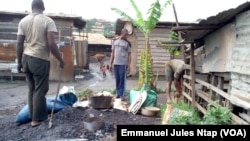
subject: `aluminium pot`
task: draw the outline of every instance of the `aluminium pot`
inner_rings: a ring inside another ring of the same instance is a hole
[[[89,101],[89,105],[91,108],[98,109],[107,109],[112,108],[113,104],[113,96],[106,96],[100,95],[102,96],[94,96],[90,97],[88,101]]]

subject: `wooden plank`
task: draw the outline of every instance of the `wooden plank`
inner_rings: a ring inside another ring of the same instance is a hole
[[[214,92],[211,88],[209,92],[210,96],[210,100],[213,101],[214,99]],[[211,84],[214,85],[215,85],[215,76],[213,74],[211,77]]]
[[[231,112],[232,118],[233,121],[236,122],[237,125],[240,125],[238,124],[243,125],[248,125],[250,124],[236,115],[232,113]]]
[[[151,53],[159,53],[166,54],[166,55],[170,56],[168,52],[166,51],[168,50],[157,48],[153,48],[152,50],[151,48]],[[143,49],[144,51],[144,48],[138,48],[137,52],[138,51],[139,54]]]
[[[159,50],[162,52],[164,52],[168,54],[169,54],[167,49],[164,48],[154,47],[149,48],[151,49],[151,52],[159,52]],[[142,51],[140,50],[145,50],[145,46],[143,45],[144,46],[140,45],[137,45],[137,51],[140,52]]]
[[[232,120],[232,122],[235,122],[236,124],[245,125],[249,125],[249,123],[239,117],[231,112]],[[204,114],[206,114],[206,109],[201,106],[201,105],[196,102],[195,103],[195,107],[196,107]],[[184,92],[183,94],[190,102],[192,99],[189,95]],[[222,106],[215,103],[211,103],[212,105],[216,107],[220,106]],[[207,97],[206,99],[208,99]]]
[[[192,57],[189,55],[184,58],[189,59]]]
[[[228,98],[225,103],[225,106],[230,109],[232,108],[232,105],[229,99],[230,98]],[[229,86],[231,86],[232,82],[233,81],[229,81]],[[230,92],[232,88],[233,87],[229,87],[228,91]]]
[[[196,78],[196,82],[201,84],[205,86],[210,89],[211,89],[225,98],[229,100],[229,97],[227,93],[216,87],[204,81],[197,79]]]
[[[214,86],[202,80],[198,79],[196,79],[196,82],[207,87],[207,88],[211,89],[225,98],[229,100],[229,95],[225,92]],[[184,78],[187,79],[191,80],[191,77],[190,76],[184,75]]]
[[[185,92],[183,92],[183,96],[188,99],[188,100],[192,102],[192,100],[191,96],[190,96]]]
[[[161,57],[152,56],[153,61],[167,61],[171,58],[168,57],[160,56]],[[140,60],[140,56],[137,56],[137,62],[141,61]]]
[[[191,93],[192,99],[192,105],[195,106],[195,75],[194,71],[195,69],[194,54],[194,44],[191,44],[190,56],[191,56],[190,60],[191,70],[190,69],[191,73],[191,85],[192,89]]]
[[[153,42],[162,41],[166,41],[168,39],[166,35],[167,34],[155,34],[149,37],[149,42]],[[144,41],[145,43],[145,38],[138,38],[138,41]],[[151,32],[150,34],[152,34]]]
[[[221,77],[222,77],[226,80],[230,80],[231,78],[230,79],[231,75],[230,73],[224,73],[226,72],[221,73],[217,72],[213,74],[216,76]]]
[[[191,80],[191,77],[187,75],[183,75],[184,78],[190,80]]]
[[[201,106],[201,105],[196,102],[195,101],[195,105],[199,110],[200,111],[204,114],[206,114],[206,109]]]
[[[155,68],[165,70],[165,65],[157,64],[153,64],[153,69],[157,69]]]
[[[222,77],[218,77],[218,87],[219,89],[223,89],[224,82],[224,78]],[[223,100],[221,96],[217,95],[216,99],[219,99],[219,104],[222,105],[222,102]]]
[[[209,94],[206,93],[200,90],[196,90],[197,95],[203,99],[204,100],[208,102],[209,102]]]
[[[184,68],[187,69],[191,70],[191,65],[186,64],[185,63]]]
[[[8,40],[6,39],[11,40],[16,40],[17,38],[17,34],[15,33],[10,34],[12,33],[7,33],[7,32],[3,34],[0,34],[0,39],[3,39]]]
[[[183,83],[185,87],[186,87],[190,90],[192,90],[192,88],[188,83],[184,82]]]

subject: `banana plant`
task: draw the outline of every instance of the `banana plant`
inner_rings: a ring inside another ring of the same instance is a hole
[[[177,56],[179,56],[180,55],[179,46],[173,45],[169,45],[165,43],[160,41],[159,39],[158,42],[157,40],[158,44],[168,51],[168,52],[172,57]],[[180,41],[178,34],[174,31],[170,31],[167,38],[168,38],[169,41],[177,42]]]
[[[144,34],[145,40],[145,46],[144,50],[141,51],[141,56],[140,61],[139,72],[138,89],[140,89],[144,83],[145,84],[150,87],[148,88],[151,89],[155,89],[153,81],[152,61],[151,50],[150,51],[149,36],[151,31],[156,25],[159,21],[159,20],[162,15],[163,11],[166,7],[172,3],[172,0],[166,0],[163,6],[160,4],[159,0],[157,0],[151,4],[151,5],[147,12],[148,16],[146,19],[144,19],[141,12],[138,8],[134,0],[130,0],[131,5],[135,11],[136,15],[135,19],[130,16],[123,11],[117,8],[110,8],[117,13],[121,16],[125,18],[129,21],[138,29]]]

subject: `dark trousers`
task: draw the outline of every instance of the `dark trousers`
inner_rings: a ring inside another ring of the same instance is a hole
[[[48,117],[47,107],[46,100],[46,95],[49,89],[49,79],[50,63],[49,61],[41,59],[26,55],[24,55],[23,58],[23,70],[26,75],[26,78],[29,90],[28,93],[28,101],[29,113],[30,117],[33,121],[46,120]]]
[[[116,89],[117,95],[118,97],[122,97],[125,96],[126,88],[126,71],[127,65],[114,65],[114,73],[116,81]]]

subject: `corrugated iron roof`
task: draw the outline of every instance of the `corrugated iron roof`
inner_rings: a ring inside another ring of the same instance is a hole
[[[129,22],[129,20],[122,18],[120,18],[116,20],[116,24],[115,33],[116,35],[120,35],[122,28],[124,28],[125,23],[128,22]],[[158,22],[155,28],[168,28],[172,29],[171,28],[176,26],[177,25],[176,22],[161,21],[159,22]],[[190,26],[195,25],[198,23],[192,22],[179,22],[179,25],[182,26]]]
[[[88,34],[88,43],[91,44],[100,44],[107,45],[111,45],[111,40],[106,38],[105,37],[103,34],[89,33]]]
[[[201,21],[196,25],[194,26],[208,26],[215,25],[219,28],[230,22],[234,19],[236,15],[247,10],[249,10],[250,6],[250,2],[247,2],[240,5],[238,7],[229,9],[221,12],[214,16],[211,16],[206,19],[205,19]],[[193,41],[201,39],[208,35],[210,33],[216,30],[215,28],[210,28],[212,29],[197,30],[193,30],[183,31],[186,33],[185,36],[185,40],[188,41]]]
[[[82,33],[80,35],[82,36],[79,36],[79,34],[73,33],[75,41],[76,40],[88,40],[88,44],[92,44],[107,45],[111,45],[111,39],[104,38],[106,37],[102,34],[96,33],[84,33],[84,37]]]
[[[54,19],[64,19],[73,20],[74,22],[74,26],[81,29],[85,27],[86,23],[86,21],[82,19],[82,17],[74,15],[61,14],[47,13],[43,13],[46,15]],[[0,15],[1,17],[4,16],[10,16],[10,15],[19,17],[21,18],[29,14],[30,14],[30,12],[26,12],[25,10],[24,12],[20,11],[22,12],[18,11],[13,12],[11,11],[0,11]]]

